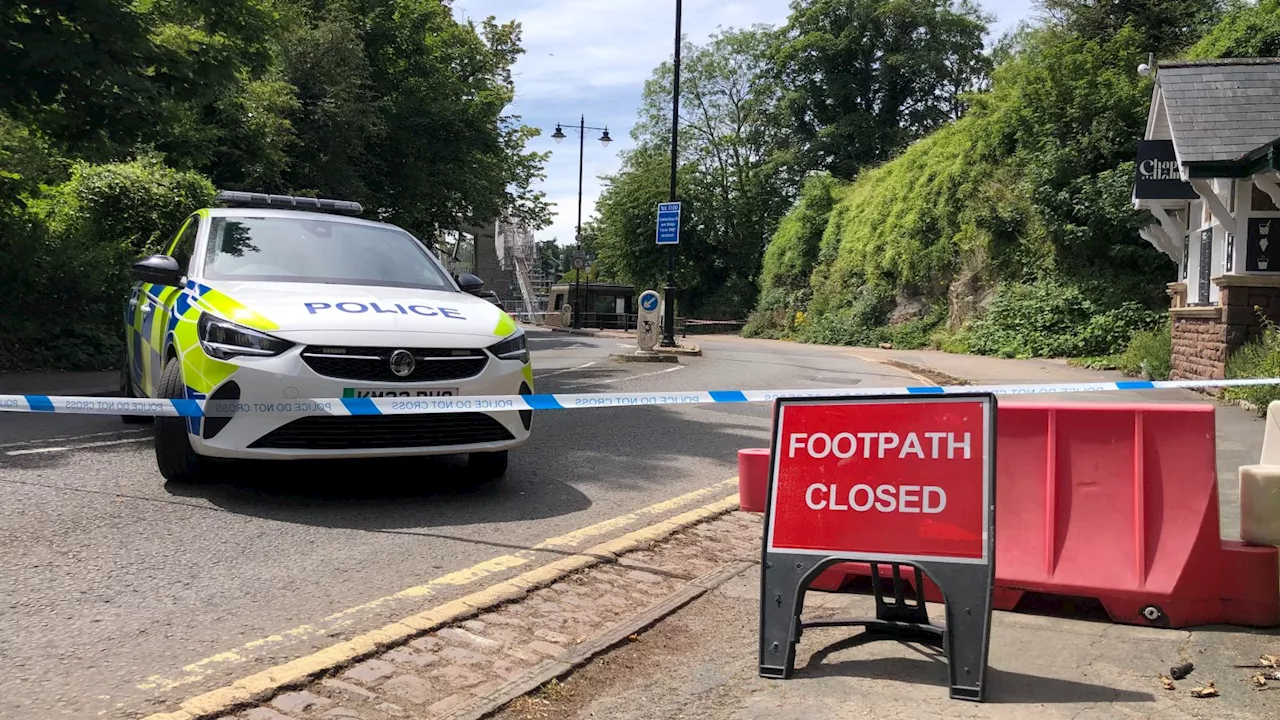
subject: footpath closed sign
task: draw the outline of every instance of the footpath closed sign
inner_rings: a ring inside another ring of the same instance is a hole
[[[775,459],[776,477],[768,548],[790,552],[822,554],[857,551],[862,559],[894,561],[939,558],[982,563],[986,558],[990,499],[984,478],[988,456],[984,451],[986,403],[979,401],[958,402],[942,398],[911,402],[786,404],[779,416],[781,451]]]
[[[982,700],[989,634],[994,565],[995,396],[989,394],[966,395],[780,399],[775,406],[769,497],[766,514],[761,607],[760,675],[767,677],[789,678],[794,665],[794,646],[803,626],[799,616],[807,586],[826,568],[843,561],[871,562],[873,577],[892,576],[893,598],[886,598],[876,584],[877,617],[838,623],[861,626],[878,636],[930,641],[943,646],[950,661],[952,698]],[[945,597],[948,634],[930,623],[924,603],[904,604],[903,566],[916,573],[913,592],[923,594],[923,574],[937,584]]]

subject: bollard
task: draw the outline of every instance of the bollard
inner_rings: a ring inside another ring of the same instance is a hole
[[[1259,464],[1239,467],[1240,528],[1241,540],[1248,544],[1280,546],[1280,401],[1274,401],[1268,405],[1264,434],[1263,447]]]

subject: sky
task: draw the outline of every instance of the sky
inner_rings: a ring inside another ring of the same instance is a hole
[[[619,152],[633,146],[630,136],[645,81],[657,65],[671,57],[674,41],[674,1],[663,0],[453,0],[455,17],[479,20],[493,14],[499,21],[518,20],[522,25],[524,54],[514,67],[516,98],[507,112],[520,116],[523,123],[543,130],[542,136],[532,140],[528,149],[552,153],[541,188],[553,205],[553,225],[536,233],[539,240],[554,238],[565,244],[573,242],[577,220],[578,146],[576,131],[569,130],[585,115],[586,125],[608,129],[614,142],[604,148],[598,141],[600,131],[588,131],[584,154],[582,220],[589,221],[601,189],[600,176],[616,173],[620,165]],[[743,28],[758,23],[784,25],[789,10],[789,0],[684,0],[681,29],[688,41],[699,45],[718,29]],[[1033,14],[1032,0],[978,0],[985,11],[996,17],[990,42]],[[559,145],[550,138],[558,122],[564,125],[567,138]]]

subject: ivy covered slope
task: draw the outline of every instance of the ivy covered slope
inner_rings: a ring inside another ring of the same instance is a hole
[[[1025,28],[998,47],[990,90],[971,95],[965,116],[907,147],[898,157],[843,183],[825,177],[811,178],[764,253],[760,299],[747,333],[828,343],[861,344],[884,342],[1015,357],[1107,355],[1124,350],[1136,331],[1158,330],[1166,308],[1165,283],[1174,280],[1175,264],[1138,237],[1137,229],[1148,221],[1130,208],[1135,142],[1143,134],[1152,84],[1135,71],[1153,49],[1159,58],[1272,55],[1280,51],[1280,4],[1273,0],[1223,11],[1217,3],[1186,1],[1169,3],[1124,3],[1122,9],[1095,9],[1079,4],[1034,28]]]

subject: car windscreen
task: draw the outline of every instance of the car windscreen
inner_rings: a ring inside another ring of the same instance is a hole
[[[401,230],[325,219],[266,217],[216,217],[212,219],[203,272],[205,278],[215,280],[290,282],[385,286],[457,291],[444,272],[430,257],[427,250],[411,235]]]

